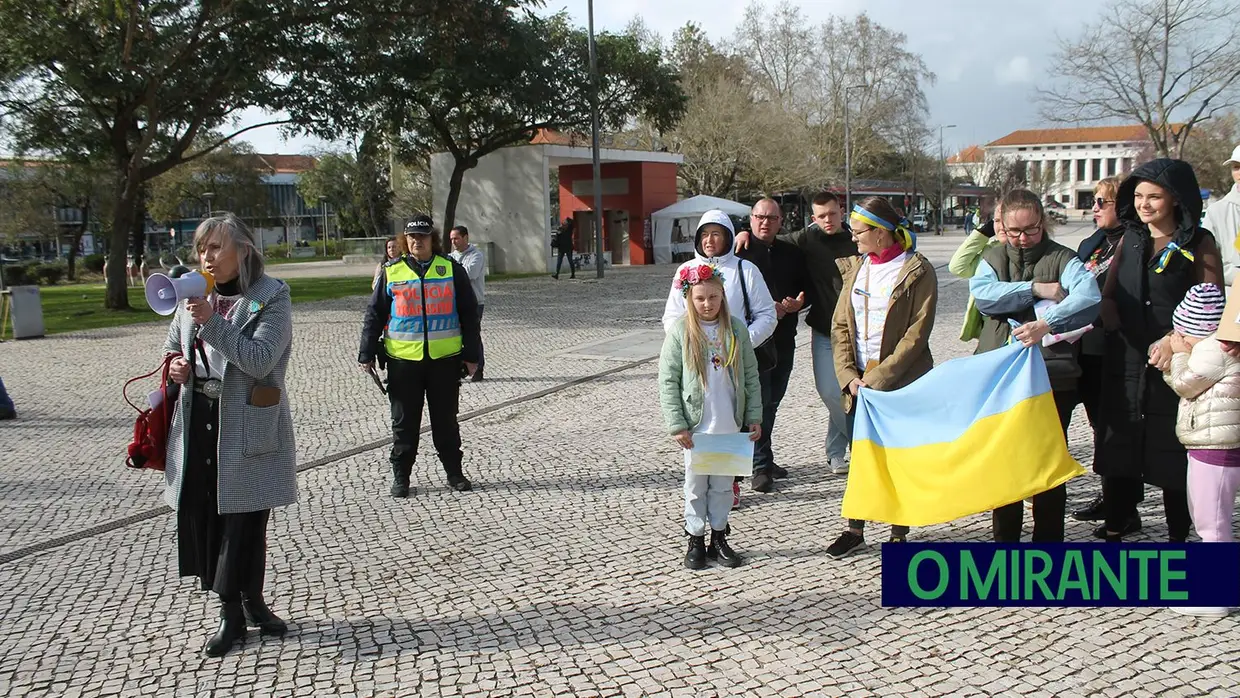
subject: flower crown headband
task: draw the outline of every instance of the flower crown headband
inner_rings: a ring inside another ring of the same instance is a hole
[[[916,250],[916,237],[909,227],[909,222],[903,217],[894,224],[883,219],[859,205],[855,205],[849,219],[859,221],[873,227],[879,227],[892,232],[895,240],[905,251]]]
[[[681,292],[683,296],[687,296],[691,286],[715,279],[723,283],[723,277],[716,265],[702,264],[682,268],[678,273],[674,281],[673,287]]]

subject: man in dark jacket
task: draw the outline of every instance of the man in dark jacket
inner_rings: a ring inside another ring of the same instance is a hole
[[[442,253],[440,236],[428,216],[418,216],[404,230],[410,253],[384,265],[384,278],[377,284],[364,318],[358,361],[364,371],[373,372],[377,362],[386,362],[394,439],[389,458],[393,469],[392,497],[409,497],[411,470],[417,453],[424,399],[429,409],[433,441],[451,488],[464,493],[473,487],[463,474],[460,430],[457,417],[462,363],[470,376],[476,371],[480,350],[480,321],[477,303],[467,271],[459,263]]]
[[[557,259],[556,270],[552,277],[558,280],[560,271],[563,261],[567,256],[570,266],[570,279],[575,279],[575,262],[573,257],[574,233],[574,222],[572,218],[565,218],[555,237],[555,246],[557,250]]]
[[[843,392],[836,376],[831,340],[832,316],[839,298],[843,282],[836,260],[858,255],[857,246],[844,226],[840,200],[834,193],[822,192],[814,197],[811,203],[814,224],[800,231],[778,235],[779,239],[792,243],[799,251],[806,265],[809,310],[805,321],[812,331],[812,357],[815,386],[829,414],[825,448],[831,470],[837,475],[849,472],[846,457],[851,438],[849,421],[842,405]],[[749,234],[739,234],[735,246],[739,250],[749,245]]]
[[[750,225],[754,239],[739,256],[758,267],[776,304],[778,323],[770,341],[774,345],[775,363],[770,366],[759,365],[763,405],[763,418],[761,436],[755,445],[752,488],[758,492],[771,492],[775,479],[785,478],[788,473],[774,462],[771,433],[779,405],[786,392],[795,356],[795,342],[799,312],[806,303],[805,294],[807,275],[804,257],[798,248],[789,241],[777,237],[783,218],[778,202],[765,197],[752,207]]]

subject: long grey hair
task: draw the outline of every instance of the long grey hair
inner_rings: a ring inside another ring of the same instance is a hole
[[[264,258],[258,248],[254,231],[233,213],[224,213],[204,219],[198,226],[194,234],[194,250],[200,253],[208,240],[217,234],[221,236],[221,245],[226,246],[230,244],[235,247],[238,257],[238,288],[240,293],[245,293],[252,282],[261,277],[265,271]]]

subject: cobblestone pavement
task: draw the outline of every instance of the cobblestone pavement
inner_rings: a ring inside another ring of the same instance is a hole
[[[824,556],[842,525],[838,508],[845,481],[823,467],[823,408],[812,388],[808,349],[803,345],[775,433],[777,459],[793,473],[772,495],[746,494],[733,519],[735,546],[749,557],[740,570],[684,571],[679,455],[658,424],[653,364],[633,365],[632,358],[657,325],[671,268],[613,269],[604,282],[530,279],[487,286],[487,382],[463,386],[462,426],[473,493],[450,492],[426,438],[415,471],[417,495],[403,502],[387,498],[383,448],[338,457],[387,437],[385,400],[354,364],[361,299],[299,305],[290,387],[302,461],[301,501],[272,516],[268,598],[293,627],[282,641],[250,634],[242,650],[216,661],[199,652],[215,623],[214,602],[176,574],[173,517],[149,514],[159,506],[157,474],[125,471],[118,458],[133,417],[119,397],[120,383],[155,361],[165,326],[159,323],[0,345],[0,368],[22,419],[0,424],[0,695],[353,696],[662,696],[957,695],[1104,696],[1238,695],[1240,639],[1235,620],[1198,621],[1155,609],[882,609],[877,547],[840,563]],[[940,361],[969,351],[956,340],[968,286],[943,272],[934,350]],[[990,519],[978,516],[912,532],[920,540],[987,540]],[[1144,503],[1145,540],[1166,539],[1157,495]],[[1090,475],[1070,484],[1070,503],[1081,503],[1097,491]],[[1070,433],[1073,453],[1088,462],[1082,414]],[[952,245],[945,240],[924,243],[935,264],[945,264]],[[31,546],[80,532],[89,534],[37,553]],[[1090,540],[1090,525],[1072,521],[1069,539]],[[616,338],[610,358],[598,341]],[[137,521],[103,531],[123,516]]]

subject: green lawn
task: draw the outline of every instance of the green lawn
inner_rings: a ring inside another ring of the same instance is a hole
[[[162,318],[147,307],[143,288],[128,288],[131,309],[126,311],[107,310],[103,308],[104,288],[103,284],[80,284],[40,288],[46,333],[50,334],[89,329],[112,327],[150,321],[158,321]],[[371,294],[370,279],[363,277],[341,277],[337,278],[305,278],[288,280],[294,303],[307,302]]]
[[[143,322],[161,321],[161,317],[147,307],[143,288],[128,288],[130,308],[127,312],[103,309],[104,284],[77,284],[40,288],[46,334],[119,326]],[[353,296],[370,296],[372,280],[368,277],[332,277],[328,278],[296,278],[285,281],[290,285],[293,303],[311,302]],[[543,274],[507,274],[488,277],[488,282],[543,276]]]

